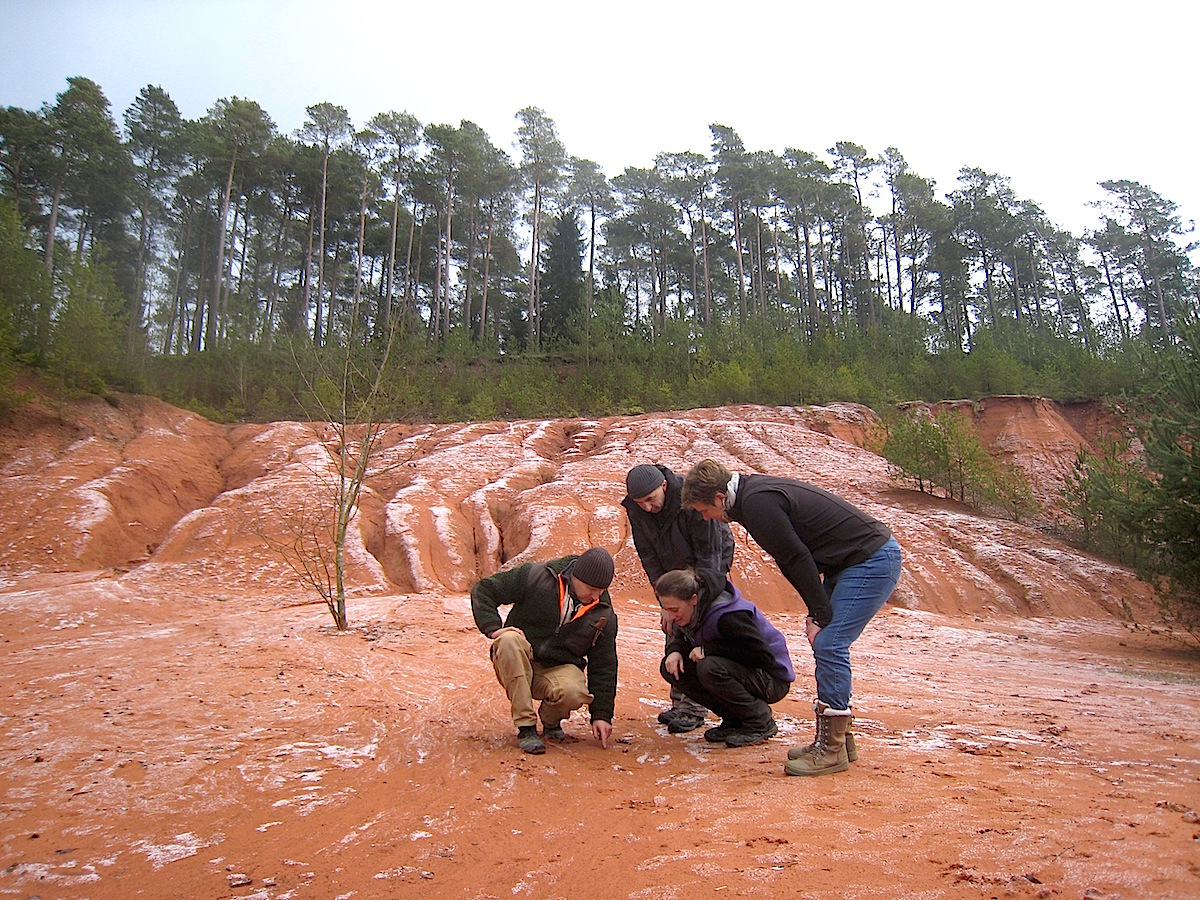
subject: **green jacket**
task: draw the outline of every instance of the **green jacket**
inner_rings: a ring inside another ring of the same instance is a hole
[[[486,635],[502,627],[520,628],[532,646],[535,660],[546,666],[572,664],[587,672],[588,691],[594,698],[589,707],[591,719],[612,722],[617,680],[617,656],[616,649],[617,619],[607,590],[596,605],[575,619],[560,626],[560,583],[569,584],[570,569],[577,557],[573,555],[542,563],[527,563],[480,580],[471,590],[472,612],[479,630]],[[512,605],[503,621],[498,607]]]

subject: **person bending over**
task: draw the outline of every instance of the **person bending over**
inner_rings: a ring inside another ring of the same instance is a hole
[[[627,513],[634,544],[651,587],[666,572],[677,569],[704,567],[728,575],[734,557],[734,539],[729,526],[721,522],[707,520],[697,511],[684,508],[681,502],[682,478],[662,464],[641,464],[630,469],[626,477],[627,495],[621,502]],[[672,733],[688,732],[704,724],[708,710],[686,697],[679,689],[671,689],[671,707],[658,714],[658,721]],[[661,622],[666,639],[670,641],[670,620],[664,613]]]
[[[787,774],[812,776],[844,771],[857,755],[849,730],[852,721],[850,647],[891,595],[901,575],[901,549],[887,526],[843,499],[815,485],[793,479],[757,474],[736,474],[710,458],[695,465],[685,478],[682,502],[711,520],[740,522],[759,545],[770,554],[807,607],[806,635],[814,653],[817,697],[814,703],[816,734],[812,744],[791,749],[785,768]]]

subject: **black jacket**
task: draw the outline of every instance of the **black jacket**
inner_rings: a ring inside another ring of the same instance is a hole
[[[548,666],[572,664],[587,672],[588,691],[595,698],[589,705],[591,719],[612,722],[617,681],[617,656],[616,649],[617,619],[607,590],[602,594],[598,604],[576,618],[560,626],[560,578],[569,584],[570,567],[578,557],[573,555],[542,563],[527,563],[480,580],[471,590],[472,612],[479,630],[487,635],[504,626],[520,628],[530,643],[537,661]],[[507,617],[502,621],[498,608],[511,604]]]
[[[758,544],[774,558],[782,573],[800,595],[816,623],[822,627],[828,624],[832,616],[832,608],[821,577],[832,575],[866,560],[893,536],[888,527],[841,498],[812,484],[792,479],[753,474],[741,474],[729,518],[741,523]]]
[[[634,543],[646,574],[652,586],[664,572],[686,568],[708,568],[727,575],[730,570],[734,554],[734,539],[728,524],[715,521],[706,521],[698,511],[681,508],[682,478],[663,465],[656,466],[664,475],[667,488],[663,508],[656,514],[647,513],[631,498],[626,497],[621,503],[627,512]]]
[[[701,647],[706,657],[724,657],[752,669],[762,669],[790,682],[795,678],[784,636],[768,623],[726,578],[724,574],[701,568],[696,571],[699,581],[698,601],[693,620],[689,625],[675,628],[667,643],[664,656],[676,651],[686,660],[694,647]],[[729,611],[723,611],[731,600],[738,601]],[[719,601],[725,601],[721,611],[713,612]]]

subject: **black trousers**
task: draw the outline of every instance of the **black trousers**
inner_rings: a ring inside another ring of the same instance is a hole
[[[673,687],[678,687],[686,696],[716,713],[729,724],[740,724],[749,730],[764,730],[773,719],[770,705],[783,699],[790,690],[790,683],[763,669],[750,668],[728,658],[716,656],[706,656],[696,663],[685,657],[682,675],[677,678],[666,669],[665,658],[660,666],[662,677]]]

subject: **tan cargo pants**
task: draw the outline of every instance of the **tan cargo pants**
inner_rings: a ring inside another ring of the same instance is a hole
[[[586,674],[575,665],[545,666],[533,659],[532,648],[527,639],[515,632],[509,631],[500,635],[491,644],[490,655],[497,678],[510,700],[512,720],[516,727],[535,725],[539,714],[544,727],[555,727],[574,710],[591,703],[593,696],[587,691]],[[541,701],[540,711],[535,715],[534,699]]]

